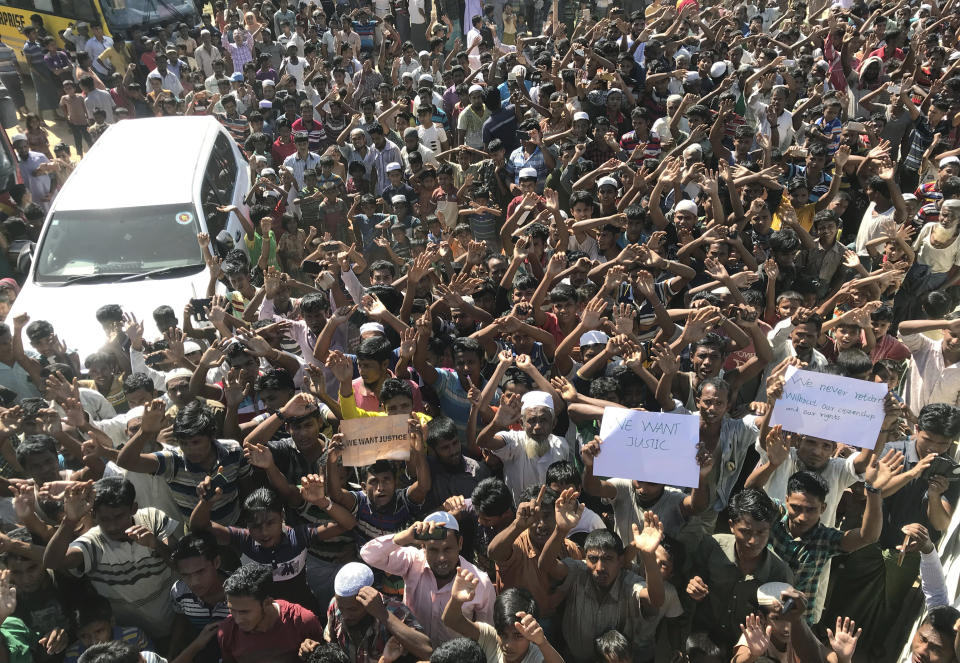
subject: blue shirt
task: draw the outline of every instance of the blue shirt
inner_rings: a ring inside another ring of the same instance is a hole
[[[537,187],[538,191],[542,191],[548,171],[545,162],[543,154],[540,147],[536,147],[529,157],[525,154],[522,145],[511,152],[506,161],[505,167],[508,174],[513,177],[514,183],[519,184],[519,174],[522,168],[533,168],[537,170]]]
[[[482,129],[482,139],[485,146],[495,138],[501,140],[508,155],[520,145],[520,140],[517,134],[517,122],[514,107],[511,103],[490,116],[484,123]]]

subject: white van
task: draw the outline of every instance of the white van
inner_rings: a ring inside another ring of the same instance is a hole
[[[33,257],[29,275],[7,318],[10,323],[17,314],[27,312],[33,320],[47,319],[68,347],[78,350],[81,360],[104,345],[105,335],[94,314],[98,307],[115,303],[145,323],[147,340],[159,335],[151,314],[158,305],[170,305],[179,318],[191,298],[204,298],[209,279],[196,234],[207,231],[212,239],[226,229],[234,245],[241,248],[243,230],[235,215],[218,212],[216,206],[242,205],[250,185],[249,165],[233,139],[214,117],[202,116],[124,120],[110,127],[81,161],[52,202]],[[214,252],[223,254],[229,246],[211,242]]]

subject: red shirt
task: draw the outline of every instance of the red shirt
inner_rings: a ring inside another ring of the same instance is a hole
[[[323,642],[321,623],[313,613],[297,604],[278,599],[274,601],[279,610],[279,618],[272,628],[264,632],[244,632],[236,624],[232,616],[223,621],[218,631],[218,635],[223,663],[299,663],[298,655],[300,644],[307,638]]]
[[[270,152],[273,159],[273,164],[275,169],[280,167],[285,159],[296,152],[296,145],[292,138],[290,139],[288,143],[284,143],[281,138],[277,138],[274,142]]]

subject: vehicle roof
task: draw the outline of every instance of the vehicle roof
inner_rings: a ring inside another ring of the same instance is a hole
[[[105,206],[116,208],[188,203],[194,199],[195,180],[207,163],[206,154],[222,127],[215,118],[207,116],[188,116],[133,119],[121,121],[113,125],[101,136],[72,173],[52,204],[54,211],[99,209]],[[204,155],[198,161],[197,154]]]

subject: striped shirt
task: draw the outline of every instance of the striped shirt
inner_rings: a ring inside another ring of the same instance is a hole
[[[318,538],[316,529],[310,526],[283,527],[283,537],[276,546],[266,547],[254,540],[247,528],[229,527],[232,548],[240,553],[242,564],[254,563],[271,566],[274,584],[272,596],[312,609],[316,606],[316,601],[307,585],[305,570],[309,544]]]
[[[648,137],[644,139],[638,139],[635,131],[631,131],[623,135],[620,140],[620,147],[629,154],[638,147],[642,145],[642,151],[633,162],[640,163],[645,159],[658,159],[661,152],[661,143],[659,135],[652,130],[648,132]]]
[[[216,113],[214,117],[219,121],[238,144],[239,146],[243,146],[250,133],[249,125],[246,117],[238,114],[236,117],[231,117],[224,113]]]
[[[216,456],[213,466],[222,468],[222,473],[226,481],[221,485],[222,495],[214,500],[211,519],[221,525],[228,526],[234,524],[239,517],[240,507],[238,481],[250,475],[250,466],[246,463],[240,444],[232,440],[215,440],[214,444]],[[187,520],[197,502],[197,486],[211,473],[208,469],[188,462],[180,449],[169,450],[165,449],[151,454],[158,460],[159,466],[154,474],[165,478],[170,486],[173,498]]]
[[[301,159],[296,152],[286,158],[283,162],[283,166],[291,170],[296,181],[298,188],[304,187],[304,173],[307,168],[319,168],[320,156],[313,152],[308,152],[306,158]]]
[[[373,510],[365,492],[359,491],[349,491],[355,498],[356,503],[352,513],[358,521],[358,526],[355,532],[358,544],[362,545],[377,537],[395,533],[410,524],[422,512],[422,505],[411,503],[408,497],[408,490],[404,488],[396,491],[395,497],[391,504],[386,505],[388,510],[392,507],[393,511],[386,511],[378,512]]]
[[[118,621],[138,625],[160,636],[169,634],[173,618],[173,614],[169,600],[169,589],[174,580],[173,572],[162,558],[149,549],[130,540],[117,542],[103,534],[99,526],[95,526],[70,543],[69,549],[78,549],[82,556],[80,568],[70,569],[73,575],[86,577],[98,594],[110,600]],[[146,528],[160,540],[171,538],[181,524],[152,506],[138,510],[132,517],[132,523]]]
[[[209,606],[196,595],[183,580],[177,580],[170,589],[170,598],[174,613],[184,616],[198,631],[210,623],[226,619],[230,613],[225,598],[213,606]]]

